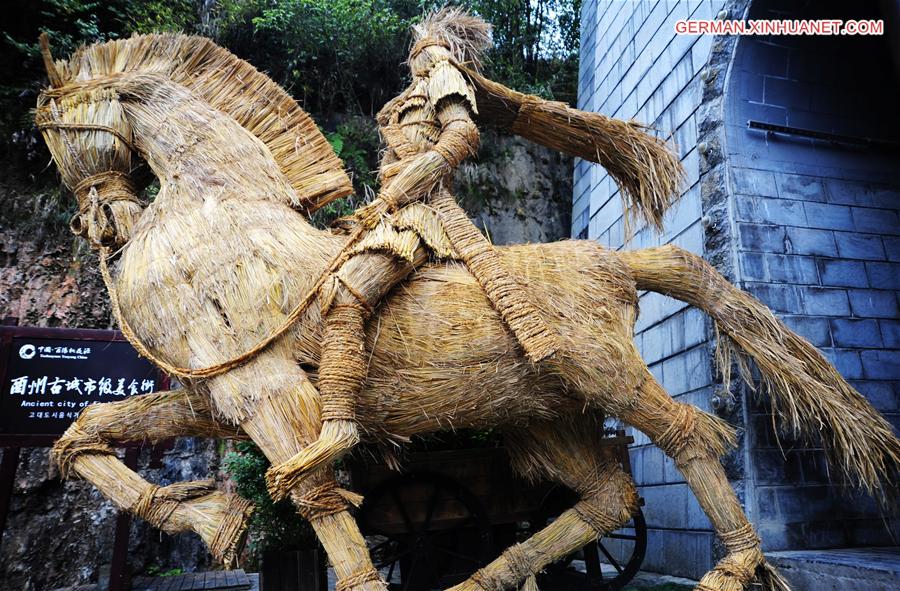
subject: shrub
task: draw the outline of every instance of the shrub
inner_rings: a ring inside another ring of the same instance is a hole
[[[265,482],[265,473],[270,464],[263,454],[252,442],[237,442],[234,451],[226,453],[223,464],[225,471],[234,483],[238,494],[254,503],[255,509],[250,522],[248,546],[252,561],[258,564],[263,552],[270,550],[294,550],[318,548],[318,542],[314,532],[308,522],[301,518],[289,500],[274,503],[268,493]]]

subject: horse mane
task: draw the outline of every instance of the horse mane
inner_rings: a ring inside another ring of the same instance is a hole
[[[247,62],[206,38],[181,34],[145,34],[81,47],[68,59],[55,62],[62,86],[84,82],[99,77],[144,73],[161,75],[183,86],[218,110],[229,115],[266,145],[307,212],[311,213],[334,200],[351,194],[353,189],[342,163],[309,115],[299,107],[295,100],[276,83]]]

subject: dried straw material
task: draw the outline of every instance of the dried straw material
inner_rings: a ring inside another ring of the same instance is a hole
[[[337,581],[334,591],[351,591],[358,586],[371,582],[380,583],[381,579],[380,575],[374,567],[367,567],[356,573]]]
[[[452,588],[453,591],[470,591],[514,589],[523,584],[523,589],[536,588],[533,576],[558,557],[567,555],[603,534],[620,527],[629,519],[638,505],[639,497],[631,479],[614,460],[605,456],[600,442],[602,435],[602,416],[575,412],[554,421],[538,422],[527,427],[507,430],[504,434],[515,469],[530,479],[549,479],[562,483],[578,492],[582,499],[535,536],[509,549],[470,579]]]
[[[635,273],[638,288],[658,291],[698,306],[712,316],[720,334],[718,354],[719,366],[728,382],[731,351],[741,351],[751,357],[758,368],[775,412],[782,420],[782,426],[793,433],[821,440],[833,467],[849,481],[857,483],[871,494],[890,496],[894,493],[900,458],[900,445],[890,425],[863,396],[850,386],[830,363],[808,342],[788,329],[771,311],[751,296],[735,288],[702,259],[674,246],[621,254]]]
[[[550,357],[561,348],[557,335],[547,324],[535,305],[528,299],[521,285],[504,267],[499,254],[472,223],[447,190],[438,190],[429,202],[438,212],[444,223],[444,228],[456,252],[479,282],[493,305],[499,312],[505,323],[512,330],[529,360],[538,363]]]
[[[57,102],[51,99],[46,107],[37,113],[36,122],[45,137],[52,156],[57,161],[71,161],[73,165],[62,170],[63,180],[75,192],[79,210],[70,222],[71,231],[86,238],[94,245],[117,246],[125,243],[133,233],[135,221],[144,208],[137,197],[129,175],[133,166],[130,127],[125,119],[123,109],[116,93],[106,89],[96,89],[64,98]]]
[[[293,467],[315,441],[340,440],[344,426],[389,451],[413,435],[449,428],[497,428],[506,438],[519,473],[562,482],[580,493],[578,506],[482,570],[481,581],[513,589],[553,559],[567,554],[628,517],[637,499],[630,478],[598,449],[604,412],[639,428],[672,456],[730,553],[700,584],[717,591],[745,590],[755,580],[767,591],[786,588],[769,566],[717,458],[735,441],[733,429],[715,417],[675,402],[652,377],[632,343],[639,288],[667,293],[708,311],[722,332],[755,361],[770,387],[776,409],[790,427],[821,435],[841,469],[870,489],[894,489],[900,445],[883,419],[810,345],[784,327],[757,300],[734,288],[700,258],[670,247],[630,253],[611,252],[590,241],[494,248],[499,267],[515,279],[527,302],[540,302],[541,317],[563,346],[541,364],[532,363],[458,246],[438,192],[453,162],[477,145],[461,113],[475,112],[469,96],[448,75],[440,88],[414,84],[389,110],[385,125],[394,125],[383,169],[388,194],[362,212],[350,237],[315,230],[296,208],[313,207],[341,192],[343,173],[318,152],[317,134],[298,155],[277,147],[297,144],[299,131],[280,127],[269,86],[257,80],[249,88],[236,81],[245,71],[222,50],[185,36],[147,36],[83,49],[70,61],[53,65],[60,85],[41,94],[37,118],[67,185],[88,190],[88,222],[99,225],[91,240],[103,248],[104,272],[122,323],[162,366],[197,370],[184,380],[190,390],[136,398],[86,411],[55,449],[62,466],[88,480],[122,508],[135,508],[170,530],[195,530],[220,558],[232,559],[249,507],[220,491],[177,499],[173,488],[164,493],[123,466],[108,450],[113,441],[192,435],[252,438],[276,467]],[[618,179],[651,222],[661,216],[677,165],[661,143],[573,112],[579,128],[566,131],[567,142],[544,130],[531,135],[550,145],[615,157],[616,129],[624,136]],[[360,576],[372,568],[365,542],[347,510],[360,499],[337,488],[331,471],[323,466],[292,486],[290,496],[311,522],[345,588],[380,591],[385,583]],[[323,421],[323,402],[316,387],[329,380],[323,342],[329,313],[351,305],[375,312],[352,337],[364,344],[366,373],[350,420]],[[94,209],[136,203],[118,196],[131,189],[104,173],[127,174],[139,156],[160,179],[160,194],[140,211],[112,212],[111,237]],[[396,221],[396,235],[414,231],[418,244],[385,240],[374,250],[350,254],[350,249],[373,228]],[[445,42],[422,45],[412,63],[416,67],[457,51]],[[441,244],[465,261],[431,261],[424,245]],[[434,194],[438,201],[403,215],[390,209]],[[534,130],[559,119],[564,111],[536,109]],[[434,130],[452,129],[445,156],[429,147],[443,136]],[[428,92],[441,96],[446,108],[429,110]],[[482,118],[493,107],[476,93]],[[301,177],[315,184],[298,195]],[[504,111],[511,126],[519,107]],[[221,105],[221,96],[234,96],[234,105]],[[456,589],[479,589],[472,579]],[[400,111],[417,124],[404,127]]]
[[[514,334],[530,360],[537,363],[550,357],[560,348],[556,334],[546,323],[540,311],[527,298],[515,278],[505,269],[498,254],[455,201],[449,189],[449,175],[464,159],[477,151],[480,133],[470,117],[478,111],[473,89],[457,66],[458,60],[478,62],[478,56],[489,44],[490,26],[460,9],[446,8],[426,16],[413,31],[415,43],[408,62],[414,79],[410,87],[379,113],[379,120],[386,131],[387,148],[382,176],[386,185],[382,197],[392,209],[411,201],[423,192],[430,193],[429,204],[435,209],[456,255],[463,261],[485,290],[488,298]],[[432,191],[437,180],[444,182]]]
[[[684,175],[684,170],[676,153],[662,140],[647,133],[647,128],[635,122],[618,120],[598,113],[580,111],[564,104],[517,92],[482,76],[476,71],[461,66],[474,87],[479,107],[478,123],[494,126],[556,150],[602,165],[618,185],[627,216],[625,221],[639,219],[661,230],[665,212],[678,198]]]
[[[392,218],[391,225],[399,230],[411,230],[417,234],[437,259],[454,259],[453,248],[437,213],[433,209],[422,204],[415,203],[407,206],[398,211]]]
[[[136,516],[147,521],[156,528],[164,530],[168,520],[181,502],[210,494],[215,488],[215,482],[211,480],[178,482],[165,487],[152,485],[143,490],[137,500],[129,509]]]
[[[162,487],[145,481],[118,460],[109,444],[145,441],[154,442],[170,438],[175,434],[220,438],[243,437],[239,429],[219,424],[212,419],[207,398],[179,390],[130,398],[120,402],[94,405],[87,408],[52,448],[52,456],[64,477],[75,474],[95,485],[120,508],[131,512],[167,532],[193,531],[200,535],[215,558],[227,566],[234,565],[252,509],[250,502],[236,496],[216,490],[213,481],[184,482]]]
[[[294,193],[291,200],[299,208],[310,213],[332,201],[352,193],[352,186],[338,159],[315,123],[280,86],[248,64],[206,38],[174,34],[141,35],[80,48],[69,60],[55,62],[56,80],[51,78],[52,89],[44,93],[46,99],[71,93],[74,89],[88,90],[137,73],[150,73],[182,86],[217,110],[229,116],[265,144]]]
[[[470,64],[476,68],[480,67],[482,54],[491,46],[491,26],[482,19],[472,15],[458,7],[446,7],[440,10],[429,12],[412,30],[414,44],[410,52],[410,66],[414,72],[422,69],[419,59],[428,62],[420,55],[426,47],[437,46],[447,49],[455,61]]]
[[[301,495],[294,495],[294,501],[298,507],[299,512],[307,519],[311,521],[339,513],[345,510],[348,502],[354,506],[359,506],[362,501],[362,497],[346,490],[336,487],[333,482],[327,482],[308,490]]]
[[[479,134],[469,112],[475,111],[474,91],[450,60],[452,52],[476,51],[473,45],[484,27],[458,10],[443,10],[428,16],[415,32],[416,42],[409,60],[414,79],[410,87],[379,116],[387,128],[388,146],[381,175],[384,186],[376,201],[356,214],[361,226],[371,230],[355,244],[351,242],[342,250],[357,254],[369,249],[392,253],[409,262],[421,242],[414,232],[397,230],[384,220],[387,213],[427,196],[454,251],[483,286],[488,297],[534,364],[551,357],[559,348],[555,333],[546,325],[539,311],[525,296],[519,283],[504,269],[500,257],[446,189],[452,171],[478,148]],[[361,342],[363,311],[372,311],[375,304],[352,287],[354,283],[344,280],[330,284],[323,308],[325,332],[319,372],[324,424],[315,443],[289,461],[270,470],[266,478],[273,498],[285,498],[303,476],[353,447],[359,440],[353,409],[365,375],[366,351]],[[343,287],[358,301],[340,310],[332,304],[333,294]],[[479,29],[466,33],[467,23]]]

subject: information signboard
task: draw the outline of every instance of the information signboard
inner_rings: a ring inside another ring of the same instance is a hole
[[[159,389],[160,373],[149,361],[140,357],[130,344],[116,331],[72,329],[61,329],[2,326],[0,367],[0,439],[16,436],[60,436],[85,406],[98,402],[113,402],[130,396],[150,393]]]

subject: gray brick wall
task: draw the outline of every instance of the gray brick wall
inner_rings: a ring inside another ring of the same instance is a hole
[[[675,36],[674,21],[689,18],[713,18],[725,3],[705,1],[661,1],[627,2],[604,0],[585,0],[582,10],[581,33],[582,46],[579,79],[579,108],[649,123],[665,133],[672,132],[688,175],[683,197],[666,218],[666,231],[660,235],[643,228],[634,228],[634,239],[626,246],[621,202],[614,182],[601,167],[580,160],[575,166],[572,236],[595,239],[609,248],[634,248],[673,243],[700,254],[703,250],[703,231],[701,226],[700,165],[696,147],[698,135],[696,113],[702,98],[700,74],[710,52],[712,37]],[[640,433],[635,433],[636,441],[632,456],[635,477],[647,502],[644,508],[651,534],[645,568],[699,578],[713,563],[713,538],[711,527],[673,464]],[[700,312],[659,294],[642,294],[635,339],[652,371],[674,397],[708,410],[713,388],[708,321]]]
[[[881,40],[836,38],[724,38],[675,36],[672,26],[678,18],[713,19],[724,7],[732,18],[740,18],[749,3],[751,18],[866,18],[857,4],[825,0],[817,3],[733,0],[728,2],[584,0],[582,15],[582,56],[579,77],[579,108],[642,121],[674,136],[689,178],[681,200],[668,215],[662,235],[638,227],[628,242],[616,186],[600,166],[576,161],[572,236],[595,239],[611,249],[638,248],[673,243],[703,255],[737,283],[769,305],[792,328],[822,349],[843,375],[896,424],[900,424],[900,320],[897,313],[900,282],[900,169],[894,155],[748,131],[747,119],[851,135],[891,138],[898,136],[897,91]],[[888,540],[871,499],[838,497],[820,452],[772,432],[766,408],[747,394],[729,419],[746,423],[741,451],[725,460],[729,476],[770,549],[820,547],[884,543]],[[632,453],[634,476],[645,499],[650,536],[646,569],[698,578],[713,564],[716,554],[710,526],[674,465],[639,432]],[[659,294],[642,294],[635,340],[653,373],[674,397],[706,409],[716,388],[709,321],[700,312]],[[700,156],[697,146],[700,139],[712,147]]]
[[[726,97],[726,132],[740,285],[769,305],[795,330],[821,349],[849,381],[895,424],[900,424],[900,357],[897,336],[900,265],[897,248],[900,231],[900,171],[896,154],[851,148],[747,130],[747,119],[862,137],[896,138],[900,125],[894,106],[900,96],[882,40],[870,38],[758,38],[739,40]],[[822,454],[788,438],[776,441],[764,403],[752,406],[748,436],[751,480],[747,504],[769,550],[891,543],[872,500],[862,497],[848,502],[831,485]],[[862,18],[836,2],[820,2],[814,8],[759,0],[752,4],[750,18],[815,18],[817,10],[832,17]]]

